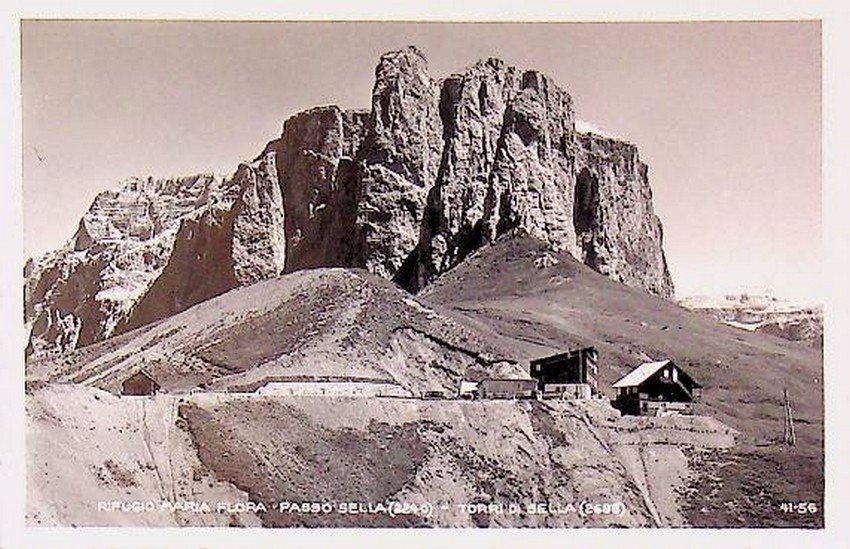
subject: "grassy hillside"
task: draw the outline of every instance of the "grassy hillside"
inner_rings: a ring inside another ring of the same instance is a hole
[[[704,385],[702,402],[695,412],[714,417],[741,432],[737,446],[729,451],[691,455],[691,474],[679,496],[689,525],[708,527],[822,527],[824,483],[823,435],[823,361],[821,352],[801,343],[733,328],[669,302],[626,287],[585,267],[569,256],[548,250],[538,241],[516,238],[503,240],[480,251],[421,293],[423,301],[444,306],[502,336],[536,346],[527,359],[581,345],[595,345],[600,351],[601,388],[613,397],[610,385],[639,362],[672,358]],[[792,448],[783,445],[783,392],[786,388],[792,401],[798,445]],[[812,503],[817,510],[811,514],[788,512],[781,507],[786,502]]]
[[[547,251],[543,244],[531,239],[507,239],[483,249],[430,286],[418,296],[427,302],[443,306],[497,331],[502,337],[523,341],[536,347],[523,358],[529,359],[579,345],[594,345],[600,350],[601,387],[614,397],[610,385],[631,368],[647,360],[673,359],[704,385],[701,413],[709,414],[742,432],[750,444],[770,444],[783,437],[783,388],[788,390],[794,408],[799,447],[820,454],[823,438],[822,355],[808,346],[765,334],[756,334],[730,327],[670,302],[622,285],[587,268],[568,255]]]
[[[477,324],[438,306],[427,306],[391,283],[363,271],[336,269],[316,269],[292,274],[228,292],[174,316],[62,357],[31,360],[27,367],[27,379],[32,387],[45,382],[72,382],[119,392],[121,382],[140,367],[145,368],[167,392],[182,393],[197,389],[253,391],[269,381],[322,379],[381,381],[395,383],[415,396],[432,389],[454,394],[461,378],[491,375],[528,376],[515,357],[524,353],[517,351],[514,342],[482,330]]]

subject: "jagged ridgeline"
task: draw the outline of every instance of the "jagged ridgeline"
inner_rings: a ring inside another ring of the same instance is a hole
[[[376,68],[370,110],[346,112],[334,106],[318,107],[287,118],[280,137],[271,141],[254,162],[241,164],[231,177],[204,175],[167,179],[127,180],[120,189],[99,194],[80,222],[78,230],[64,247],[27,264],[25,271],[25,319],[31,335],[27,352],[70,351],[181,311],[236,287],[308,267],[361,267],[416,292],[465,259],[473,251],[508,233],[529,236],[570,254],[597,271],[630,286],[667,298],[674,294],[662,247],[662,227],[654,212],[646,168],[634,145],[601,135],[577,132],[572,97],[546,75],[509,66],[496,58],[478,62],[461,72],[438,81],[430,75],[424,55],[415,46],[383,55]]]

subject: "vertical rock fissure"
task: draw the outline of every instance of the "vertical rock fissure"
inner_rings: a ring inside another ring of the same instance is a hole
[[[586,167],[579,172],[576,179],[575,194],[573,205],[573,219],[577,243],[582,256],[577,258],[592,268],[597,268],[597,257],[595,249],[595,234],[598,228],[599,181]]]

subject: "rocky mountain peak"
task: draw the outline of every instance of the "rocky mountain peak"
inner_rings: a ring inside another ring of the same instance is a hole
[[[128,180],[120,189],[99,194],[68,245],[27,267],[25,316],[31,333],[30,351],[66,350],[91,343],[177,312],[240,285],[309,267],[360,267],[416,292],[461,262],[474,251],[507,234],[526,234],[572,256],[613,279],[667,298],[674,293],[663,252],[661,224],[653,211],[647,168],[634,145],[592,133],[577,133],[572,97],[551,78],[539,71],[518,69],[496,58],[487,58],[441,80],[433,79],[423,52],[412,46],[380,56],[369,109],[345,111],[333,105],[313,108],[287,118],[281,131],[252,162],[243,164],[229,177],[199,175],[181,178]]]

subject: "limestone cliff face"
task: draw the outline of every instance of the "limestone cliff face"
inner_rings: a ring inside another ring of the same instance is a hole
[[[490,241],[507,232],[517,230],[550,243],[559,248],[573,252],[575,245],[575,234],[573,226],[573,190],[575,178],[574,125],[571,97],[556,86],[546,77],[535,72],[525,72],[522,78],[522,87],[506,110],[498,147],[485,202],[484,223],[486,240]]]
[[[99,194],[81,221],[76,234],[64,247],[28,264],[25,285],[25,319],[30,335],[28,352],[63,351],[84,346],[180,311],[241,284],[246,284],[277,275],[282,271],[285,248],[282,200],[274,166],[274,155],[265,151],[254,163],[242,164],[231,178],[206,175],[167,179],[128,180],[120,189]]]
[[[667,298],[673,298],[673,286],[662,247],[662,224],[653,211],[652,194],[648,179],[648,166],[639,160],[637,148],[631,144],[591,134],[577,134],[579,147],[575,185],[576,200],[573,217],[579,249],[573,255],[597,271],[630,286],[644,288],[649,292]]]
[[[572,97],[543,73],[520,70],[494,58],[478,62],[460,73],[437,81],[430,75],[424,55],[415,46],[383,55],[377,66],[369,111],[344,111],[334,106],[318,107],[287,118],[280,137],[271,142],[254,162],[240,165],[232,177],[197,176],[172,179],[129,180],[121,189],[99,194],[68,244],[25,267],[25,319],[31,333],[29,351],[67,350],[86,345],[178,312],[232,288],[301,269],[332,266],[362,267],[415,292],[462,261],[473,251],[507,233],[530,235],[621,282],[667,298],[674,293],[663,252],[661,223],[654,214],[646,167],[633,144],[576,131]]]
[[[428,191],[434,185],[442,143],[438,110],[438,89],[428,73],[426,60],[418,49],[412,48],[383,55],[375,71],[376,80],[372,96],[372,107],[366,136],[358,156],[358,186],[356,214],[356,228],[359,262],[372,272],[388,278],[394,278],[417,245]]]
[[[296,115],[286,121],[277,150],[277,175],[284,201],[287,250],[286,259],[286,272],[321,266],[339,266],[351,263],[350,231],[355,213],[355,185],[353,157],[359,147],[364,129],[363,115],[356,113],[345,113],[334,106],[316,108]],[[342,238],[348,232],[349,238]]]
[[[507,106],[515,97],[520,85],[521,73],[498,59],[489,59],[477,63],[461,74],[451,76],[442,82],[439,108],[443,131],[443,147],[437,179],[430,192],[422,231],[415,285],[421,287],[433,278],[461,261],[469,251],[481,245],[484,240],[483,224],[485,204]]]
[[[232,245],[233,275],[240,284],[247,284],[279,275],[283,271],[286,254],[285,222],[281,188],[277,180],[276,157],[276,148],[279,142],[273,141],[253,163],[240,165],[235,174],[230,189],[234,196],[235,209],[239,209],[233,220]]]
[[[653,210],[646,165],[641,162],[634,145],[576,130],[572,98],[547,77],[535,71],[522,72],[492,58],[442,82],[440,106],[444,143],[439,174],[429,197],[419,248],[415,277],[408,278],[407,285],[417,290],[454,266],[480,246],[512,231],[533,236],[560,250],[568,252],[600,272],[622,282],[668,298],[673,296],[673,287],[663,253],[661,225]]]

